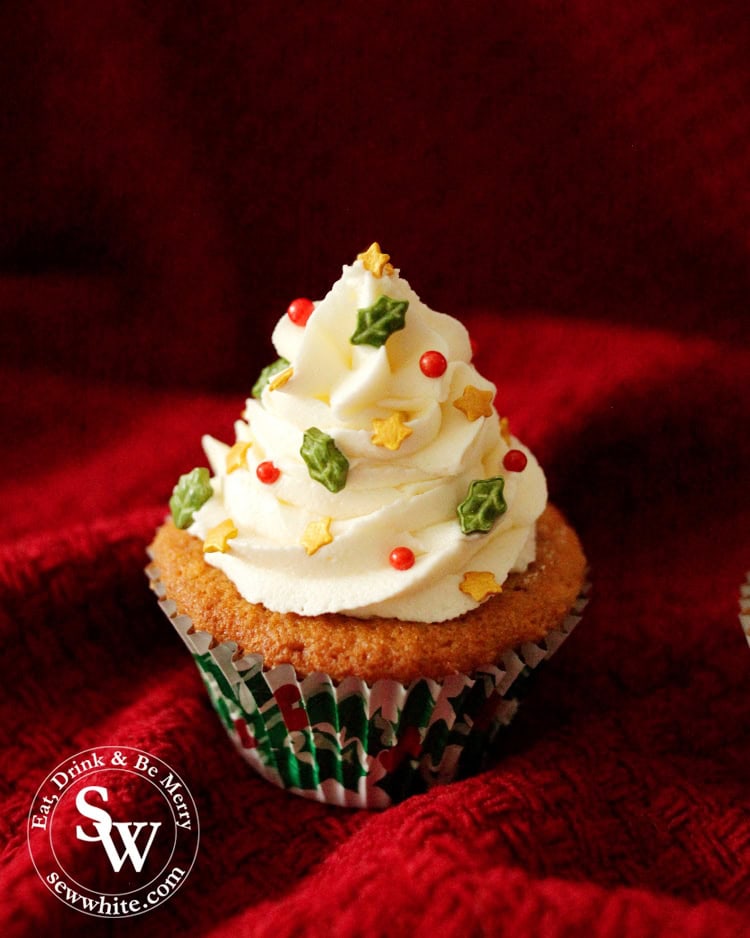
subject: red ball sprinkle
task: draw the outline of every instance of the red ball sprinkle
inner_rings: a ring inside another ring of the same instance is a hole
[[[393,549],[390,554],[389,559],[391,566],[398,570],[407,570],[412,567],[415,561],[414,553],[408,547],[400,546]]]
[[[426,376],[432,378],[438,378],[444,374],[447,368],[447,361],[444,355],[438,351],[434,350],[428,350],[420,358],[419,363],[422,373]]]
[[[524,470],[527,464],[527,456],[521,450],[515,449],[510,449],[505,455],[503,459],[503,467],[507,470],[513,472],[520,472]]]
[[[297,325],[303,327],[305,326],[314,309],[314,305],[312,301],[307,298],[296,298],[288,307],[287,314],[292,321]]]
[[[280,470],[270,461],[265,461],[258,464],[256,471],[257,478],[264,484],[272,484],[277,481],[280,475]]]

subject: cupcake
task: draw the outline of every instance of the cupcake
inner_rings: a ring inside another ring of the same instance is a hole
[[[272,339],[279,357],[259,375],[230,445],[206,436],[203,445],[210,468],[198,467],[180,478],[170,501],[171,516],[155,534],[148,573],[164,609],[194,655],[215,709],[240,752],[265,778],[299,795],[341,805],[379,807],[478,770],[517,708],[530,679],[576,625],[585,601],[585,560],[576,534],[548,500],[543,469],[495,410],[496,387],[474,369],[469,334],[458,320],[427,308],[375,243],[346,267],[323,301],[295,300],[277,324]]]

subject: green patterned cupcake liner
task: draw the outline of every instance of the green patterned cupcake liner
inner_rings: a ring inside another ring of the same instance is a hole
[[[301,679],[290,664],[264,668],[262,654],[248,654],[238,659],[235,642],[214,643],[210,634],[196,630],[188,616],[180,614],[175,603],[168,598],[153,564],[147,572],[159,603],[192,654],[218,716],[242,756],[265,779],[293,793],[317,801],[349,807],[384,808],[436,785],[459,779],[481,770],[490,751],[496,750],[497,737],[510,722],[531,679],[577,626],[587,601],[586,587],[561,625],[539,642],[527,642],[506,653],[500,664],[480,667],[470,674],[455,673],[436,680],[421,677],[407,686],[386,678],[370,684],[354,677],[338,681],[319,671]]]

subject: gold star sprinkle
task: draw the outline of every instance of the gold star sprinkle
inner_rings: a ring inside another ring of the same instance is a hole
[[[502,593],[502,588],[491,572],[483,571],[470,571],[465,573],[462,581],[459,585],[459,589],[477,602],[481,602],[491,595]]]
[[[331,518],[326,518],[321,520],[310,522],[307,526],[302,537],[301,542],[305,549],[308,555],[313,555],[317,550],[333,541],[330,531]]]
[[[374,418],[372,422],[373,426],[373,432],[371,438],[372,443],[392,451],[398,450],[403,442],[413,433],[413,429],[404,424],[404,414],[400,412],[394,412],[386,419]]]
[[[204,541],[203,548],[204,553],[218,552],[225,553],[229,547],[227,543],[230,539],[238,537],[238,531],[236,526],[231,519],[226,519],[218,525],[210,529],[207,533]]]
[[[271,379],[268,385],[269,391],[274,391],[284,386],[292,377],[294,373],[294,369],[290,365],[290,367],[281,372]]]
[[[230,474],[238,469],[247,469],[247,450],[252,446],[251,442],[243,441],[238,440],[226,454],[226,473]]]
[[[492,402],[494,395],[490,390],[482,391],[471,385],[467,385],[464,389],[462,395],[453,402],[454,407],[463,412],[469,421],[473,422],[480,417],[489,417],[492,413]]]
[[[509,425],[509,419],[506,417],[501,417],[499,422],[500,424],[500,434],[502,438],[508,446],[511,446],[511,435]]]
[[[373,242],[367,250],[357,255],[357,259],[363,261],[364,268],[368,270],[377,278],[381,278],[383,274],[390,275],[394,272],[393,266],[389,263],[390,255],[383,253],[378,242]]]

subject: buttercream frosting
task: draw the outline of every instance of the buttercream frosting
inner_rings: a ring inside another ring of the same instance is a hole
[[[366,257],[344,267],[342,275],[302,326],[282,315],[271,337],[278,354],[290,363],[247,406],[235,425],[236,441],[233,448],[207,435],[202,442],[211,467],[213,496],[196,512],[189,533],[205,540],[211,530],[229,519],[237,531],[225,549],[206,553],[206,562],[224,571],[244,598],[275,611],[308,615],[342,613],[358,617],[393,617],[416,621],[440,621],[458,616],[479,605],[475,590],[461,589],[466,574],[490,574],[499,588],[511,571],[524,571],[535,555],[535,522],[545,507],[547,494],[544,475],[532,453],[515,438],[505,439],[493,401],[497,388],[475,370],[468,332],[458,320],[430,309],[388,263],[379,275],[366,267]],[[463,533],[457,510],[474,481],[500,479],[506,510],[492,522],[487,532]],[[343,459],[343,484],[335,491],[315,478],[301,452],[307,432],[316,429]],[[373,308],[383,296],[406,312],[381,345],[353,343],[361,311]],[[423,373],[419,363],[426,350],[441,353],[447,366],[437,377]],[[521,450],[528,458],[522,472],[505,471],[502,458],[511,449]],[[408,569],[396,569],[388,560],[395,547],[409,548],[415,560]],[[479,414],[462,403],[467,391],[482,403]],[[258,475],[261,463],[270,463],[276,472]]]

